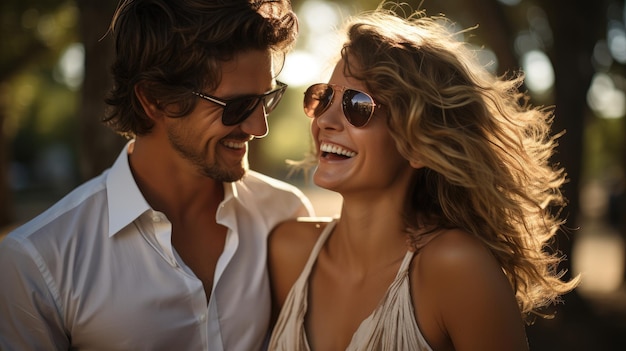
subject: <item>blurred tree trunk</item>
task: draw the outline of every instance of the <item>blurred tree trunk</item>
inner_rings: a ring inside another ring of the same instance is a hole
[[[125,143],[125,139],[115,133],[100,122],[104,116],[105,104],[103,100],[112,83],[110,75],[110,66],[113,61],[114,50],[112,37],[107,32],[109,24],[116,7],[117,1],[113,0],[78,0],[77,4],[80,11],[80,30],[81,38],[85,48],[85,72],[82,90],[82,100],[79,108],[80,138],[79,155],[80,175],[83,181],[99,174],[111,165]]]
[[[5,109],[4,107],[5,101],[0,99],[0,230],[10,224],[14,218],[14,210],[12,204],[12,193],[10,189],[8,176],[9,172],[9,144],[5,135],[4,127],[6,118],[4,113]],[[4,94],[0,94],[0,96],[4,96]]]
[[[604,12],[607,7],[602,1],[593,4],[574,2],[563,0],[555,0],[541,4],[547,14],[554,36],[554,45],[552,51],[548,53],[552,61],[555,72],[555,117],[553,125],[553,132],[566,131],[559,139],[559,145],[553,160],[566,169],[569,181],[562,189],[569,202],[562,215],[566,222],[567,230],[558,233],[553,247],[566,257],[559,270],[568,270],[563,278],[566,280],[572,277],[572,253],[578,232],[580,213],[580,201],[579,197],[582,171],[582,161],[586,120],[592,114],[587,105],[586,95],[594,72],[591,60],[594,46],[599,39],[604,37],[605,23]],[[538,350],[571,349],[604,349],[602,345],[611,344],[610,331],[605,323],[597,317],[589,302],[575,290],[564,296],[564,305],[557,307],[557,318],[550,320],[538,319],[536,325],[528,329],[529,342]],[[591,345],[583,335],[592,336],[595,344]],[[570,337],[561,337],[566,332]],[[575,330],[568,334],[565,330]]]
[[[12,77],[37,59],[49,49],[38,39],[26,36],[22,33],[15,33],[22,29],[14,26],[21,22],[6,20],[21,14],[25,3],[3,1],[1,8],[4,22],[0,28],[0,51],[3,55],[0,65],[0,230],[13,223],[15,219],[15,211],[13,195],[9,182],[9,177],[11,154],[11,141],[7,134],[6,127],[6,103],[7,105],[5,90],[10,88],[9,82]],[[48,3],[40,4],[39,9],[43,12],[50,8]],[[15,50],[15,41],[20,41],[24,46],[17,46],[21,50]]]
[[[580,179],[582,171],[583,135],[586,119],[591,114],[586,102],[587,92],[594,73],[591,60],[595,43],[605,35],[605,26],[606,20],[604,11],[607,7],[600,1],[591,6],[587,3],[573,2],[566,0],[554,0],[543,4],[554,33],[554,48],[550,54],[555,71],[555,118],[553,126],[554,132],[565,131],[564,135],[559,139],[559,145],[555,159],[567,172],[569,181],[562,189],[569,202],[564,214],[568,228],[575,228],[579,225],[578,221],[580,209],[579,197]],[[568,257],[563,268],[568,270],[566,280],[571,274],[571,254],[576,232],[571,233],[561,233],[557,238],[558,249]]]

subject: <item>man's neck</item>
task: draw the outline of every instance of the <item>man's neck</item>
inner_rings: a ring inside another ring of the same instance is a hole
[[[209,209],[215,209],[224,197],[224,186],[221,182],[200,174],[194,170],[192,166],[181,162],[175,151],[168,149],[163,150],[157,145],[152,145],[148,140],[137,140],[128,155],[131,172],[141,192],[151,208],[163,212],[172,220],[176,218],[182,219],[193,213],[205,213]]]

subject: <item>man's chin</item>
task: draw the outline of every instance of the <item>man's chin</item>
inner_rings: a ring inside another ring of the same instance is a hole
[[[246,175],[248,171],[248,167],[242,167],[236,170],[231,169],[229,170],[218,170],[220,171],[212,170],[205,170],[205,175],[217,181],[223,182],[230,183],[237,181],[241,179]]]
[[[230,183],[241,180],[242,179],[246,176],[247,172],[243,172],[241,175],[234,177],[225,178],[222,180],[221,181],[226,183]]]

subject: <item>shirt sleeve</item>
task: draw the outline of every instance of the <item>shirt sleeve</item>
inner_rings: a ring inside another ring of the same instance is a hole
[[[315,216],[313,205],[311,204],[310,200],[302,195],[301,199],[300,197],[301,202],[299,207],[298,208],[296,213],[296,217],[311,217]]]
[[[70,342],[62,322],[62,318],[49,285],[46,281],[46,276],[50,281],[50,275],[40,255],[26,249],[27,241],[20,241],[10,236],[0,242],[0,317],[0,350],[8,351],[17,350],[23,351],[36,350],[68,350]]]

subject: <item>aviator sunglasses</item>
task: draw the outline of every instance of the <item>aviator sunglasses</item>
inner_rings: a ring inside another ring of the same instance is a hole
[[[374,113],[375,108],[382,105],[376,104],[370,95],[362,91],[351,89],[333,84],[318,83],[310,86],[306,91],[304,95],[304,111],[307,116],[313,118],[320,117],[333,103],[335,92],[343,92],[341,100],[343,113],[348,122],[352,125],[358,128],[366,126]]]
[[[194,95],[219,105],[223,107],[222,118],[222,123],[226,126],[232,126],[241,123],[248,118],[262,100],[265,113],[268,114],[273,111],[280,101],[288,85],[276,80],[277,87],[263,94],[257,95],[247,95],[228,100],[224,100],[204,93],[192,91]]]

